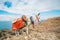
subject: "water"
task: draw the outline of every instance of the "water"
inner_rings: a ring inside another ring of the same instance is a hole
[[[0,21],[0,30],[7,29],[12,29],[12,22],[10,21]]]

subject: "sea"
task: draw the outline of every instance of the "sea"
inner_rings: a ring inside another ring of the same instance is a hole
[[[12,21],[0,21],[0,30],[7,29],[11,30],[12,28]]]

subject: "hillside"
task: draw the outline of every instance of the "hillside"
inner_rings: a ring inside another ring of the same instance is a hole
[[[43,27],[42,29],[45,28],[47,30],[52,30],[52,31],[57,29],[60,28],[60,17],[53,17],[55,18],[50,18],[44,21],[40,24],[40,28]]]
[[[28,32],[29,30],[28,38],[29,39],[27,39],[27,35],[26,32],[25,32],[27,27],[26,26],[23,30],[22,28],[22,32],[19,36],[15,36],[14,32],[7,30],[9,31],[5,30],[1,30],[0,33],[0,40],[55,40],[60,40],[60,17],[53,17],[55,18],[50,18],[44,21],[39,23],[40,24],[35,25],[35,28],[32,28],[32,25],[28,26],[29,28]]]
[[[36,26],[34,27],[36,28],[32,29],[32,27],[30,27],[31,30],[29,31],[34,30],[32,31],[30,35],[33,35],[36,40],[60,40],[60,17],[53,17],[55,18],[50,18],[42,22]],[[32,36],[31,38],[33,39]]]

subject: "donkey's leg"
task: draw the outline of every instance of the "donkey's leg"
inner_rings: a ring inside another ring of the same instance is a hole
[[[18,29],[18,34],[20,35],[22,33],[21,29]]]
[[[16,37],[17,35],[17,30],[14,31],[15,35]]]

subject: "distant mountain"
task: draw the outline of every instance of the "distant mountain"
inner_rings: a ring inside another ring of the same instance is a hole
[[[4,15],[20,15],[20,14],[8,12],[4,10],[0,10],[0,16],[1,14]]]

